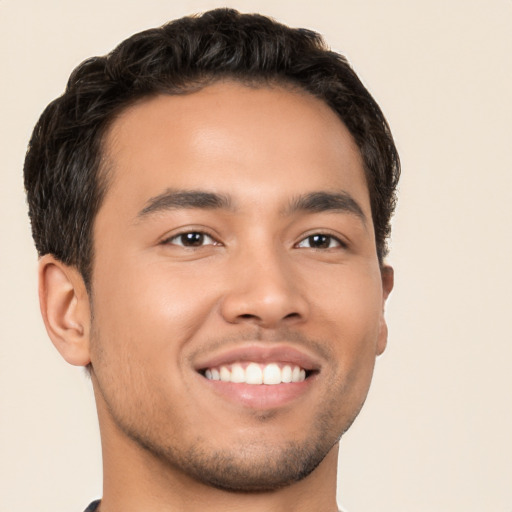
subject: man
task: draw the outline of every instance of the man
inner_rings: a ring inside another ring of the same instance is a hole
[[[67,362],[89,368],[97,404],[104,460],[104,498],[87,508],[92,511],[335,511],[338,441],[358,414],[368,391],[376,356],[384,350],[387,336],[383,305],[393,286],[393,270],[383,262],[399,171],[399,159],[383,114],[342,56],[328,51],[318,34],[302,29],[291,29],[266,18],[224,9],[182,19],[129,38],[108,55],[83,62],[71,75],[65,94],[49,105],[34,130],[25,164],[25,179],[34,238],[40,257],[39,273],[41,310],[50,338]]]

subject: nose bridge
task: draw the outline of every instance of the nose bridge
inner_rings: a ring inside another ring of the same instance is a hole
[[[290,322],[304,318],[307,312],[306,300],[299,291],[297,277],[285,248],[280,247],[276,244],[268,243],[261,243],[256,247],[252,245],[241,248],[231,262],[229,287],[223,301],[223,314],[228,321],[233,322],[250,321],[262,326],[272,327],[282,321]]]

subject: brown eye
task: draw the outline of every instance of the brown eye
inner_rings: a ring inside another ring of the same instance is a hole
[[[207,245],[214,245],[215,243],[212,237],[204,233],[200,232],[187,232],[175,236],[167,240],[165,243],[185,247],[201,247]]]
[[[330,235],[318,233],[309,236],[301,241],[297,246],[301,248],[326,249],[338,247],[341,247],[342,245],[340,241],[334,237]]]
[[[188,233],[180,235],[179,240],[180,238],[181,245],[187,246],[191,246],[195,247],[198,246],[203,245],[204,239],[204,234],[196,232],[192,233]]]

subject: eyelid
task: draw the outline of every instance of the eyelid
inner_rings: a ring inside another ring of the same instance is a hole
[[[300,239],[294,246],[301,248],[298,246],[309,238],[316,235],[320,235],[324,236],[329,237],[334,240],[338,243],[340,248],[347,249],[348,247],[348,242],[344,238],[339,235],[341,234],[335,234],[327,230],[314,230],[310,232],[303,235]],[[336,247],[330,247],[326,249],[318,249],[312,247],[312,249],[321,250],[333,249]]]
[[[206,243],[199,247],[211,246],[216,245],[222,245],[217,236],[211,233],[211,231],[203,227],[186,226],[188,227],[179,228],[171,234],[165,236],[160,242],[161,245],[174,245],[180,247],[193,248],[195,247],[187,247],[182,244],[174,243],[173,240],[190,233],[199,233],[212,240],[212,243]]]

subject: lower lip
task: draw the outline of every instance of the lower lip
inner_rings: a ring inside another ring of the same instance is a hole
[[[240,383],[233,383],[207,379],[201,375],[202,380],[216,393],[230,401],[253,409],[271,409],[284,406],[295,400],[299,399],[306,394],[315,379],[315,374],[301,382],[293,383],[284,383],[273,385],[255,385]]]

